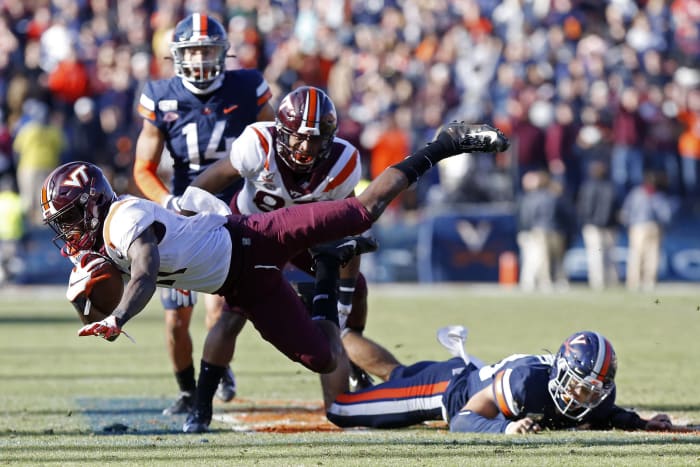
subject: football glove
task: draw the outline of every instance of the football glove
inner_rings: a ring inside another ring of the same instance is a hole
[[[115,315],[111,315],[100,321],[83,326],[78,333],[79,336],[100,336],[107,340],[113,340],[122,332],[117,323]]]
[[[170,299],[177,304],[178,307],[194,306],[197,301],[197,294],[195,291],[191,291],[182,289],[174,289],[169,289],[170,293]]]
[[[162,202],[162,206],[165,208],[179,213],[182,211],[180,204],[180,197],[172,195],[167,195]]]
[[[88,336],[93,335],[102,337],[110,342],[112,342],[123,333],[134,345],[137,342],[125,331],[123,331],[117,324],[115,315],[111,315],[101,321],[86,325],[81,328],[78,333],[79,336]]]
[[[69,278],[68,287],[66,293],[66,297],[69,301],[73,302],[80,297],[87,298],[90,294],[94,285],[105,278],[100,272],[100,266],[109,260],[95,252],[89,251],[82,251],[70,258],[74,265]]]

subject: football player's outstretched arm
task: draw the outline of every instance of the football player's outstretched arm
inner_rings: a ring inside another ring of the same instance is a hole
[[[223,191],[240,177],[240,173],[233,166],[229,158],[224,157],[211,165],[194,179],[190,185],[196,187],[200,188],[213,194],[219,193]]]
[[[124,293],[120,302],[112,313],[101,321],[87,324],[78,331],[78,336],[100,336],[109,341],[113,341],[122,333],[121,329],[126,322],[145,308],[156,290],[156,283],[160,260],[157,245],[157,238],[152,225],[136,238],[126,253],[131,260],[131,277],[125,288]]]
[[[620,429],[627,430],[662,431],[693,431],[685,427],[674,425],[670,417],[664,413],[660,413],[649,419],[642,418],[637,412],[614,405],[611,410],[609,416],[609,426]],[[605,429],[609,427],[605,426],[600,428]]]
[[[164,147],[165,137],[157,127],[148,121],[144,119],[142,129],[138,137],[136,145],[136,156],[133,174],[135,182],[138,187],[147,198],[163,205],[170,195],[169,191],[157,175],[157,169],[161,160],[161,155]]]
[[[535,421],[528,417],[513,421],[506,419],[499,409],[492,386],[487,386],[470,398],[464,408],[450,420],[450,432],[472,432],[518,434],[538,432],[541,428]]]
[[[112,314],[115,317],[120,328],[130,319],[144,309],[157,289],[156,284],[160,260],[157,239],[153,226],[151,226],[135,239],[129,248],[127,253],[131,261],[130,279],[126,286],[122,299]]]

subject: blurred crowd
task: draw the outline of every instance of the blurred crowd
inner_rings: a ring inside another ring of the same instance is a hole
[[[232,0],[4,0],[0,14],[0,190],[16,193],[29,225],[39,222],[38,189],[47,173],[61,162],[86,159],[105,168],[118,192],[137,192],[131,179],[135,138],[142,124],[134,109],[145,81],[173,76],[168,47],[173,26],[187,13],[205,11],[221,20],[228,29],[232,55],[226,66],[261,69],[277,100],[300,83],[324,88],[335,102],[340,118],[339,135],[359,147],[368,179],[430,139],[441,124],[453,119],[496,124],[512,138],[512,149],[498,156],[477,154],[458,159],[427,177],[394,206],[398,215],[435,203],[519,202],[523,193],[521,181],[527,172],[544,172],[573,204],[595,161],[604,164],[619,203],[653,171],[658,187],[696,209],[700,196],[700,3],[695,0]]]

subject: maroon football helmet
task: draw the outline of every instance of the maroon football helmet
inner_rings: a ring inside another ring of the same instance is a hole
[[[309,173],[318,162],[328,157],[330,153],[337,128],[337,115],[333,101],[321,90],[314,87],[305,86],[292,91],[284,97],[278,108],[276,122],[277,131],[276,148],[278,155],[291,170],[297,173]]]
[[[41,206],[44,223],[49,225],[56,233],[53,241],[65,255],[72,255],[81,250],[99,250],[103,243],[102,227],[112,202],[116,200],[116,195],[100,168],[90,163],[82,162],[71,162],[58,167],[48,176],[43,185],[41,195]]]

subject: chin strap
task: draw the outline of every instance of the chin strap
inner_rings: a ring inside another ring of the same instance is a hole
[[[196,86],[192,83],[183,78],[181,78],[183,84],[185,88],[191,92],[196,95],[206,95],[211,93],[215,91],[222,86],[223,82],[224,75],[222,71],[206,88],[200,88]]]

